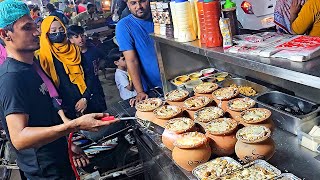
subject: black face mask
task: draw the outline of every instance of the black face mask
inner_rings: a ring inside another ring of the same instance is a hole
[[[48,37],[51,43],[61,43],[65,40],[66,36],[67,35],[63,32],[60,32],[56,33],[50,33],[49,32]]]

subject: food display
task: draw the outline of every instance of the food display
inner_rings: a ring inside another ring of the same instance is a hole
[[[180,138],[177,139],[174,143],[175,146],[181,148],[195,148],[201,146],[208,141],[205,135],[201,133],[197,132],[188,132],[183,134],[182,134]]]
[[[256,96],[257,94],[256,90],[249,86],[237,86],[236,84],[232,84],[232,85],[229,86],[231,87],[238,88],[240,93],[241,94],[245,96]]]
[[[214,83],[210,82],[205,82],[203,83],[202,83],[193,88],[193,89],[195,93],[204,94],[211,93],[218,88],[218,85]]]
[[[301,179],[294,175],[295,174],[287,173],[282,173],[281,175],[273,179],[280,180],[301,180]]]
[[[208,105],[211,101],[208,97],[202,96],[196,96],[189,98],[186,100],[184,102],[185,107],[189,110],[197,110],[204,107]]]
[[[136,104],[135,109],[136,107],[137,111],[144,112],[150,112],[161,106],[163,103],[161,99],[157,98],[148,98],[150,99],[146,99]]]
[[[215,179],[227,174],[229,174],[233,172],[242,168],[242,167],[238,162],[233,159],[229,157],[220,157],[206,163],[199,166],[195,168],[192,172],[198,179],[204,180]]]
[[[195,112],[194,119],[199,122],[203,122],[206,123],[223,116],[224,115],[224,111],[220,108],[216,107],[205,107]]]
[[[242,111],[246,109],[252,108],[255,104],[255,101],[249,98],[235,98],[237,99],[230,100],[228,103],[228,109],[229,109],[233,111]]]
[[[201,70],[201,72],[205,78],[206,77],[209,76],[216,72],[217,72],[217,70],[213,68],[209,68]]]
[[[271,130],[264,126],[254,125],[252,126],[248,126],[241,129],[237,132],[237,139],[239,139],[243,142],[250,143],[255,143],[260,142],[265,140],[271,136]]]
[[[186,82],[190,80],[189,76],[185,75],[180,76],[176,77],[173,81],[175,85],[181,85]]]
[[[154,109],[154,113],[156,117],[156,118],[161,119],[170,119],[178,115],[182,112],[182,109],[180,107],[176,106],[168,105],[163,105],[165,106],[161,106],[161,107],[156,109],[155,111]]]
[[[224,134],[234,130],[237,128],[237,122],[234,120],[230,118],[219,118],[209,122],[206,126],[206,132],[207,130],[210,134],[217,135]]]
[[[239,93],[238,89],[237,88],[229,87],[225,87],[227,88],[222,88],[215,90],[212,94],[216,99],[221,100],[225,100],[230,99],[238,95]]]
[[[189,95],[189,92],[185,90],[179,89],[175,90],[169,92],[165,95],[165,99],[169,101],[176,102],[182,101],[186,99]]]
[[[219,73],[216,73],[215,76],[217,81],[222,81],[226,79],[229,75],[227,72],[223,72]]]
[[[185,132],[190,129],[195,125],[194,121],[189,118],[182,117],[180,118],[175,118],[168,121],[165,126],[165,129],[173,132],[180,133]]]

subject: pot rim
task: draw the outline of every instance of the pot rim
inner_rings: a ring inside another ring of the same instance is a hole
[[[182,108],[178,106],[172,105],[163,105],[161,106],[153,111],[153,112],[156,117],[156,118],[166,120],[171,119],[182,113]],[[174,114],[165,116],[161,116],[158,114],[156,113],[160,110],[162,109],[160,108],[164,108],[168,107],[169,106],[176,108],[176,110],[177,110]]]
[[[268,128],[264,126],[256,125],[251,125],[246,127],[245,127],[239,130],[238,131],[236,134],[236,138],[242,142],[244,143],[253,144],[257,143],[262,142],[270,138],[271,136],[271,130]],[[244,139],[242,139],[244,138],[240,136],[240,133],[245,130],[251,127],[254,127],[252,126],[256,126],[263,127],[265,129],[267,134],[264,136],[260,138],[255,140],[250,140],[252,141]]]
[[[207,132],[213,135],[224,135],[229,134],[233,132],[237,129],[238,123],[238,122],[231,118],[220,118],[213,120],[205,125],[205,128],[206,132]],[[223,131],[215,132],[217,131],[211,131],[208,127],[209,125],[219,121],[226,121],[226,120],[231,122],[231,126],[232,125],[230,129]]]
[[[136,104],[135,109],[136,107],[137,111],[144,112],[151,112],[160,107],[163,103],[163,101],[159,98],[150,98],[146,99]],[[141,103],[142,104],[146,102],[148,101],[153,101],[157,103],[157,104],[155,108],[148,108],[144,109],[141,107]]]
[[[206,138],[205,134],[198,132],[187,132],[179,135],[181,136],[174,142],[174,146],[182,149],[191,149],[200,147],[206,144],[204,143],[207,143],[207,136]],[[191,145],[187,145],[179,144],[179,140],[181,140],[183,138],[188,138],[186,137],[191,135],[195,135],[201,137],[199,138],[203,138],[198,142]]]
[[[238,98],[232,99],[228,101],[227,108],[232,111],[239,112],[241,112],[251,108],[255,106],[254,105],[257,103],[252,99],[247,97],[243,98]],[[247,107],[243,108],[234,108],[230,106],[234,101],[238,100],[242,100],[242,99],[246,101],[251,101],[254,103],[251,103],[251,105]]]
[[[193,111],[198,110],[206,106],[210,103],[211,103],[211,102],[210,98],[209,98],[205,96],[194,96],[189,98],[184,101],[184,107],[188,110],[189,110]],[[205,100],[204,104],[198,107],[191,107],[191,108],[186,106],[185,103],[187,101],[191,99],[195,99],[196,98],[204,98]]]
[[[184,117],[178,117],[180,118],[176,118],[170,119],[170,120],[166,122],[165,127],[166,130],[173,132],[177,134],[185,133],[186,132],[193,128],[195,126],[195,122],[192,119]],[[175,121],[179,121],[184,120],[182,119],[188,120],[190,124],[188,128],[180,130],[174,131],[170,129],[171,123],[172,125]]]
[[[209,94],[218,89],[219,88],[218,84],[211,82],[204,82],[194,87],[193,90],[194,92],[201,95],[202,94]],[[214,87],[210,90],[200,90],[196,88],[199,86],[203,84],[212,84]]]
[[[238,88],[228,87],[223,87],[225,88],[221,88],[214,91],[212,93],[213,98],[217,99],[218,100],[228,100],[233,98],[239,95],[239,93],[240,93]],[[228,88],[233,88],[235,92],[234,92],[232,96],[227,97],[219,99],[216,97],[214,93],[217,91],[218,91],[222,89],[227,89]]]
[[[212,106],[208,106],[210,107],[204,107],[200,109],[195,112],[194,117],[195,121],[206,123],[207,123],[215,119],[217,119],[223,116],[225,112],[220,108],[218,107]],[[204,119],[199,117],[199,115],[201,112],[202,111],[206,109],[216,109],[222,112],[221,114],[215,113],[219,115],[217,118]]]
[[[242,112],[240,115],[241,120],[245,123],[250,124],[254,124],[262,122],[270,118],[272,113],[271,112],[271,111],[265,108],[252,108],[248,109]],[[248,112],[250,111],[254,111],[252,110],[257,110],[264,111],[266,113],[266,117],[264,118],[262,118],[258,120],[252,121],[248,121],[243,118],[243,115]]]
[[[181,89],[178,89],[171,91],[165,94],[165,99],[166,101],[175,102],[181,102],[185,100],[189,95],[189,92],[185,90]],[[176,91],[182,91],[184,94],[185,95],[179,98],[174,99],[170,98],[167,97],[170,95],[170,94],[175,92]]]

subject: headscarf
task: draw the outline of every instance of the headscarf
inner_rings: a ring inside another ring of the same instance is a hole
[[[29,9],[26,4],[21,1],[15,0],[5,0],[1,2],[0,3],[0,29],[5,27],[13,23],[22,17],[26,15],[30,15],[30,13]]]
[[[82,94],[84,93],[87,87],[85,83],[83,69],[81,65],[81,52],[79,47],[74,45],[67,42],[59,43],[54,43],[52,44],[48,38],[48,34],[50,30],[50,27],[53,21],[59,21],[64,28],[66,33],[66,29],[62,22],[57,17],[53,16],[49,16],[44,19],[41,25],[40,48],[40,63],[43,69],[47,74],[47,75],[51,77],[56,86],[59,86],[59,80],[54,64],[53,59],[53,55],[57,59],[63,64],[65,71],[68,75],[71,82],[77,85],[80,92]]]
[[[274,22],[276,25],[277,30],[282,33],[293,34],[291,29],[290,16],[290,9],[292,1],[293,0],[277,0],[276,5],[274,11]],[[301,5],[303,5],[304,4],[306,0],[302,0]]]

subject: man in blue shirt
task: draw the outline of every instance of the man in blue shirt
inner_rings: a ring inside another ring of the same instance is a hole
[[[140,101],[147,98],[146,91],[151,88],[158,87],[162,86],[158,64],[153,39],[148,35],[154,32],[154,25],[152,20],[149,1],[147,0],[127,0],[127,5],[132,14],[119,21],[119,22],[116,28],[116,38],[119,45],[119,49],[123,52],[126,60],[128,71],[132,79],[135,88],[137,92],[136,100]]]

